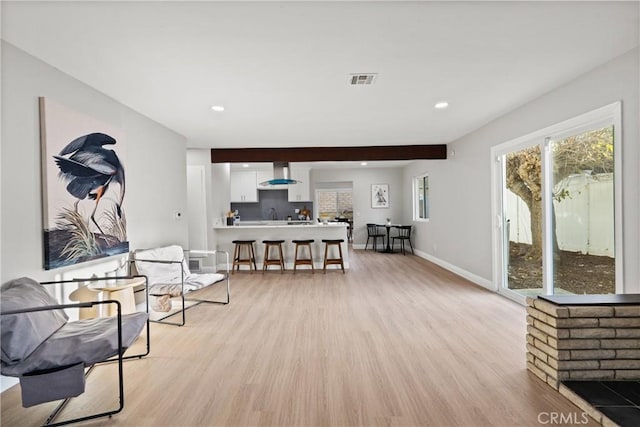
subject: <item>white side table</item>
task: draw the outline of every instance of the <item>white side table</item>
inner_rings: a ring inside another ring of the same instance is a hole
[[[100,291],[98,291],[91,289],[85,284],[82,284],[68,296],[70,300],[76,302],[84,302],[95,301],[99,299],[99,295]],[[79,308],[79,320],[90,319],[100,317],[100,305],[94,305],[87,308]]]
[[[136,313],[136,307],[134,295],[134,287],[145,284],[145,277],[134,277],[136,278],[122,279],[118,279],[109,284],[108,281],[91,282],[87,285],[87,289],[93,291],[103,291],[103,300],[115,300],[120,302],[121,306],[121,313],[123,314]],[[117,314],[117,307],[113,304],[109,304],[108,316],[112,316]]]

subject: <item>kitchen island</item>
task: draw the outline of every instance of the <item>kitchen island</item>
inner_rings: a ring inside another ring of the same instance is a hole
[[[349,261],[347,243],[347,223],[330,223],[326,224],[301,221],[240,221],[238,225],[227,226],[223,225],[214,226],[214,231],[217,249],[228,252],[232,258],[234,251],[233,240],[255,240],[255,252],[258,269],[261,269],[264,255],[264,247],[263,240],[284,240],[283,249],[286,268],[292,270],[296,245],[291,240],[313,239],[312,249],[315,268],[322,270],[324,254],[324,245],[321,239],[343,239],[344,241],[341,245],[345,270],[349,267]],[[326,268],[341,268],[335,265],[331,265]],[[302,248],[303,252],[302,256],[307,257],[306,251]],[[301,271],[307,270],[304,268],[297,268]],[[330,257],[335,256],[331,252]]]

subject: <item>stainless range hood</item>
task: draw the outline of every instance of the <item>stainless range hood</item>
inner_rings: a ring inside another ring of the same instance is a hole
[[[300,182],[296,180],[289,178],[289,167],[288,163],[284,162],[273,162],[273,177],[275,178],[259,183],[260,186],[272,186],[281,185],[296,184]]]

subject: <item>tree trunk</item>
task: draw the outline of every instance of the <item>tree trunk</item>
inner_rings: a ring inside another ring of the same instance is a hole
[[[530,224],[532,236],[532,244],[530,249],[526,256],[528,258],[538,260],[542,260],[542,244],[543,228],[542,221],[543,213],[541,200],[531,200],[527,205],[530,211]],[[553,238],[553,256],[555,261],[557,262],[561,260],[561,253],[559,249],[556,236],[555,213],[555,208],[552,206],[552,233],[550,238]]]
[[[530,249],[526,256],[528,258],[538,260],[542,260],[542,237],[543,233],[542,226],[542,201],[531,197],[530,203],[527,203],[530,213],[530,223],[532,244]]]

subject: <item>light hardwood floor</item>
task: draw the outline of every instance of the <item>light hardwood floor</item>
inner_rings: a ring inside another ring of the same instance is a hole
[[[539,426],[538,415],[544,413],[582,414],[578,408],[525,370],[525,308],[475,285],[416,256],[351,250],[351,268],[346,274],[336,271],[312,274],[308,271],[233,274],[231,305],[201,305],[189,310],[185,327],[151,324],[152,346],[150,357],[125,363],[125,410],[111,418],[85,424],[94,426],[390,426]],[[115,365],[101,365],[88,377],[86,392],[68,405],[60,419],[115,406]],[[21,408],[18,385],[2,394],[2,426],[36,426],[45,419],[52,404],[26,409]]]

